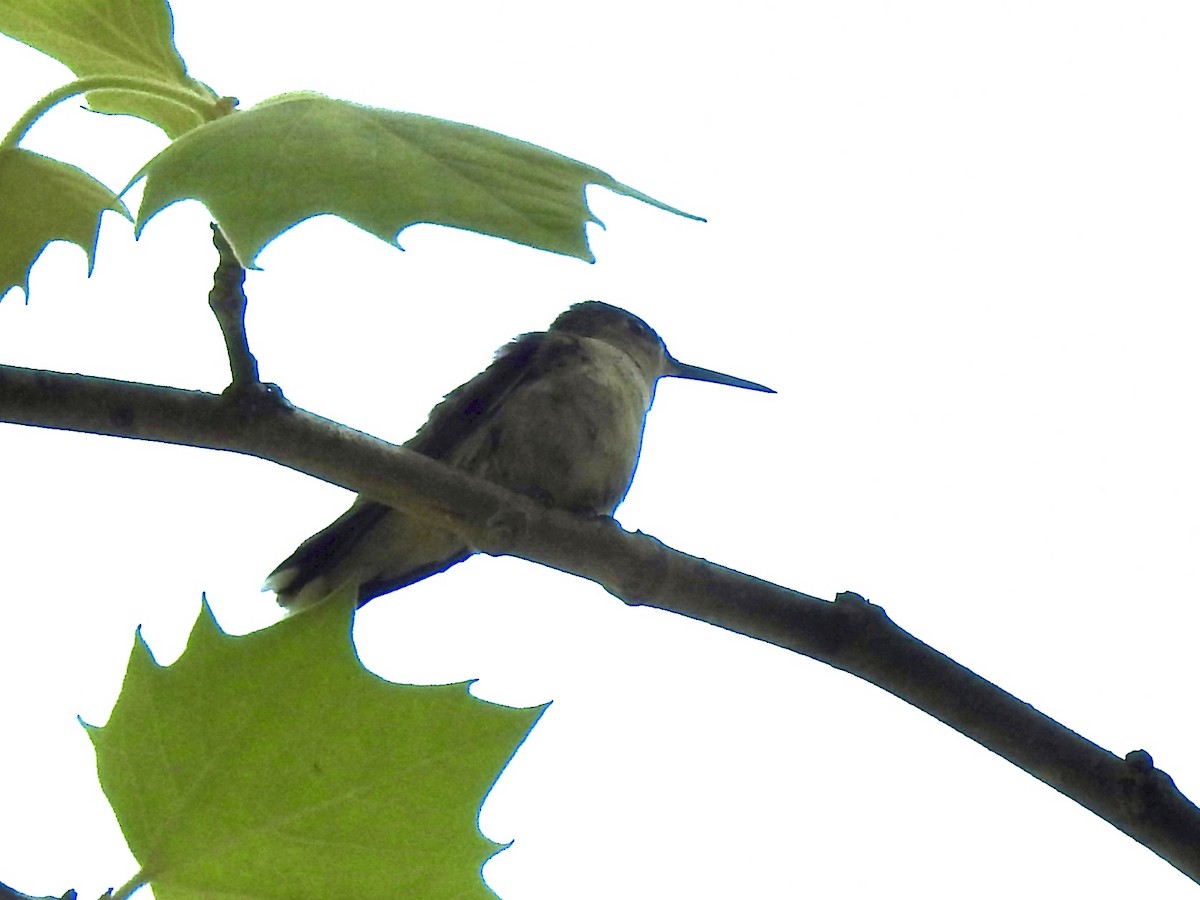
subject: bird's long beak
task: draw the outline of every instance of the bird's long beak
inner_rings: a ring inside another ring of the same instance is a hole
[[[663,377],[672,377],[709,382],[762,392],[771,393],[776,393],[773,389],[757,383],[697,366],[681,363],[672,357],[667,357],[668,370]]]

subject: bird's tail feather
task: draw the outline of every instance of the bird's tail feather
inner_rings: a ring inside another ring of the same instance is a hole
[[[267,577],[263,590],[276,591],[279,604],[291,611],[317,603],[349,580],[359,584],[358,606],[376,597],[441,572],[472,554],[453,534],[419,526],[403,514],[382,504],[359,500],[349,510],[328,526],[305,541]]]

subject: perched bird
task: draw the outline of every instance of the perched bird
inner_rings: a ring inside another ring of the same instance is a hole
[[[446,396],[405,447],[558,508],[589,515],[611,515],[629,489],[639,457],[645,421],[659,377],[673,377],[704,381],[772,393],[770,387],[675,361],[656,332],[634,314],[602,302],[590,301],[571,306],[544,331],[522,335],[501,349],[490,367]],[[268,576],[263,590],[274,590],[282,606],[295,609],[315,603],[348,581],[357,582],[359,604],[442,571],[474,553],[453,533],[427,526],[417,518],[360,496],[346,513],[304,542]]]

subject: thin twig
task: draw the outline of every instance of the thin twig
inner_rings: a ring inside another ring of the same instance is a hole
[[[219,253],[219,262],[214,274],[214,284],[209,296],[209,304],[221,329],[227,351],[231,372],[233,387],[245,389],[260,382],[258,364],[249,347],[245,326],[245,316],[247,300],[244,290],[245,271],[219,227],[212,223],[213,242]]]
[[[218,322],[225,342],[231,373],[231,382],[225,393],[236,398],[245,411],[253,412],[286,402],[278,385],[261,382],[257,359],[250,350],[245,324],[245,315],[248,301],[244,290],[245,270],[218,225],[213,222],[212,227],[214,245],[219,252],[219,262],[214,274],[214,284],[209,296],[209,304]]]

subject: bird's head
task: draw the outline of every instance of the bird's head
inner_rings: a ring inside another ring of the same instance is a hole
[[[774,393],[772,389],[756,383],[707,369],[682,363],[672,357],[660,336],[644,321],[626,310],[598,301],[586,301],[572,306],[558,317],[550,326],[550,330],[601,340],[625,352],[650,378],[673,377],[710,382],[763,392]]]

